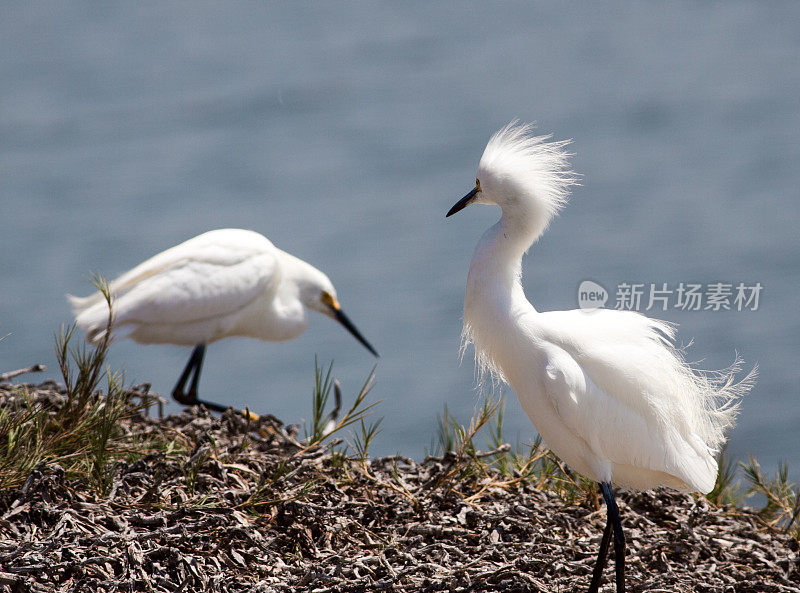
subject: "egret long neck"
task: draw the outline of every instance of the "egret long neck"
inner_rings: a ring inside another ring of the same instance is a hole
[[[521,258],[536,238],[531,230],[504,216],[498,222],[486,231],[477,246],[470,265],[465,302],[465,318],[470,317],[470,308],[477,307],[485,311],[487,307],[494,308],[496,313],[509,312],[526,305],[532,307],[525,297],[521,282]]]
[[[477,364],[482,375],[487,371],[504,379],[509,369],[502,369],[499,360],[509,360],[509,348],[513,350],[521,334],[520,317],[527,313],[536,313],[526,298],[521,283],[521,258],[533,239],[527,238],[520,228],[508,223],[504,217],[485,233],[477,246],[471,262],[465,297],[463,337],[465,344],[471,342],[474,346]]]

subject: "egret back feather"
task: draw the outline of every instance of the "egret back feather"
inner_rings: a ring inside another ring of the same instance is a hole
[[[252,231],[237,229],[220,229],[197,236],[152,257],[110,283],[115,323],[118,328],[130,324],[138,326],[129,335],[135,339],[143,332],[153,336],[142,341],[171,342],[169,335],[178,335],[180,325],[197,324],[209,319],[204,329],[208,336],[202,342],[214,341],[216,335],[235,323],[234,316],[258,298],[266,295],[280,280],[279,252],[267,238]],[[88,341],[95,342],[103,337],[108,315],[108,306],[101,293],[97,292],[87,297],[81,298],[68,295],[78,327],[86,331]],[[188,334],[184,342],[195,343],[196,337]],[[166,332],[167,337],[156,336]]]

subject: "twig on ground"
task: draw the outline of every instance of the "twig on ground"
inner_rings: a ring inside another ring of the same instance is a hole
[[[22,375],[32,373],[45,371],[48,368],[43,364],[36,364],[29,367],[19,369],[3,373],[0,374],[0,383],[7,382],[16,377]]]

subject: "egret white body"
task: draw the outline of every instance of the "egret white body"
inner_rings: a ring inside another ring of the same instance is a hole
[[[610,514],[590,592],[597,589],[616,511],[611,483],[641,490],[664,485],[680,490],[707,493],[713,489],[718,471],[715,457],[735,419],[740,398],[750,387],[753,373],[737,384],[732,377],[739,368],[739,360],[728,370],[709,374],[693,370],[672,343],[675,326],[634,312],[602,309],[540,312],[526,299],[521,282],[521,258],[564,204],[575,177],[569,170],[564,142],[548,142],[549,137],[533,137],[530,127],[511,123],[490,139],[479,164],[475,188],[448,212],[448,216],[473,203],[500,205],[502,218],[483,235],[471,260],[464,305],[464,345],[473,344],[479,374],[505,381],[515,390],[522,406],[547,445],[574,470],[600,483]],[[614,525],[618,592],[624,588],[624,539],[619,521]]]
[[[378,355],[341,310],[334,286],[325,274],[302,260],[277,248],[265,237],[253,231],[238,229],[219,229],[202,234],[152,257],[110,283],[115,328],[127,331],[127,337],[144,344],[156,343],[195,346],[195,351],[173,395],[183,403],[204,403],[215,409],[225,409],[220,405],[197,401],[196,393],[205,345],[227,337],[240,336],[270,341],[283,341],[297,338],[308,326],[310,309],[339,321],[373,354]],[[70,297],[78,327],[86,331],[88,341],[98,342],[105,334],[108,317],[108,305],[103,295],[99,292],[84,298]],[[195,372],[190,393],[184,395],[183,388],[191,370]]]

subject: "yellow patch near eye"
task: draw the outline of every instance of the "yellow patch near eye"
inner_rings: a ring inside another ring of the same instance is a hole
[[[479,179],[476,178],[476,186],[475,186],[478,191],[481,191],[481,188]]]
[[[341,308],[339,303],[331,294],[327,292],[323,292],[322,297],[322,302],[326,305],[331,307],[335,310],[339,310]]]

